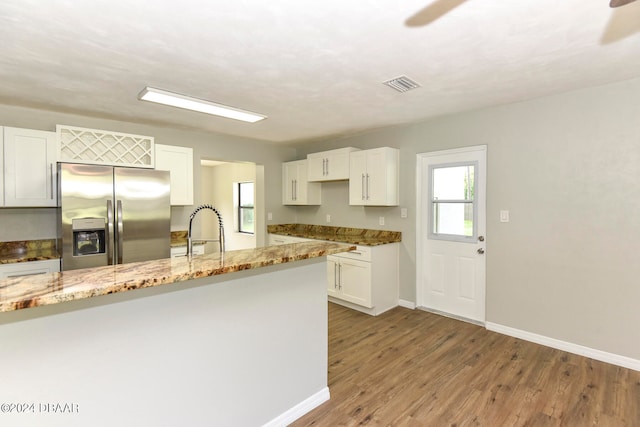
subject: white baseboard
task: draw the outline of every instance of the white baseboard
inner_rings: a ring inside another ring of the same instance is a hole
[[[506,335],[543,345],[560,350],[569,352],[633,370],[640,371],[640,360],[634,359],[628,357],[615,354],[556,339],[521,330],[498,324],[487,322],[486,329]]]
[[[416,304],[414,302],[400,299],[398,302],[398,305],[405,308],[412,309],[412,310],[416,308]]]
[[[325,387],[325,388],[316,393],[285,412],[267,423],[262,427],[285,427],[301,417],[330,399],[329,387]]]

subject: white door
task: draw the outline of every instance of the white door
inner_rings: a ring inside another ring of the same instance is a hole
[[[475,322],[485,323],[485,260],[486,226],[485,222],[486,196],[486,145],[466,148],[418,154],[418,195],[418,241],[417,286],[418,306]]]

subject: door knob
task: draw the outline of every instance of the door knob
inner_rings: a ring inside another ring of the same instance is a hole
[[[484,254],[485,252],[486,251],[482,248],[479,248],[477,251],[478,254]]]
[[[485,240],[484,236],[479,236],[478,239],[481,243],[482,242]]]

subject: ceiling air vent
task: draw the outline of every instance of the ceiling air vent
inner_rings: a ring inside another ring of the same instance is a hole
[[[420,87],[421,85],[406,76],[400,76],[384,82],[382,83],[386,85],[399,92],[405,92]]]

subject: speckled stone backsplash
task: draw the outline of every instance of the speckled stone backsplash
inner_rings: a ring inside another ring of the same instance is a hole
[[[15,241],[5,242],[0,242],[0,264],[6,264],[20,262],[47,260],[59,258],[59,254],[56,247],[56,239],[47,239],[45,240]]]
[[[278,224],[266,226],[268,233],[286,235],[305,238],[332,241],[370,246],[392,243],[401,242],[402,233],[395,231],[354,228],[348,227],[338,227],[321,225],[301,224]]]

